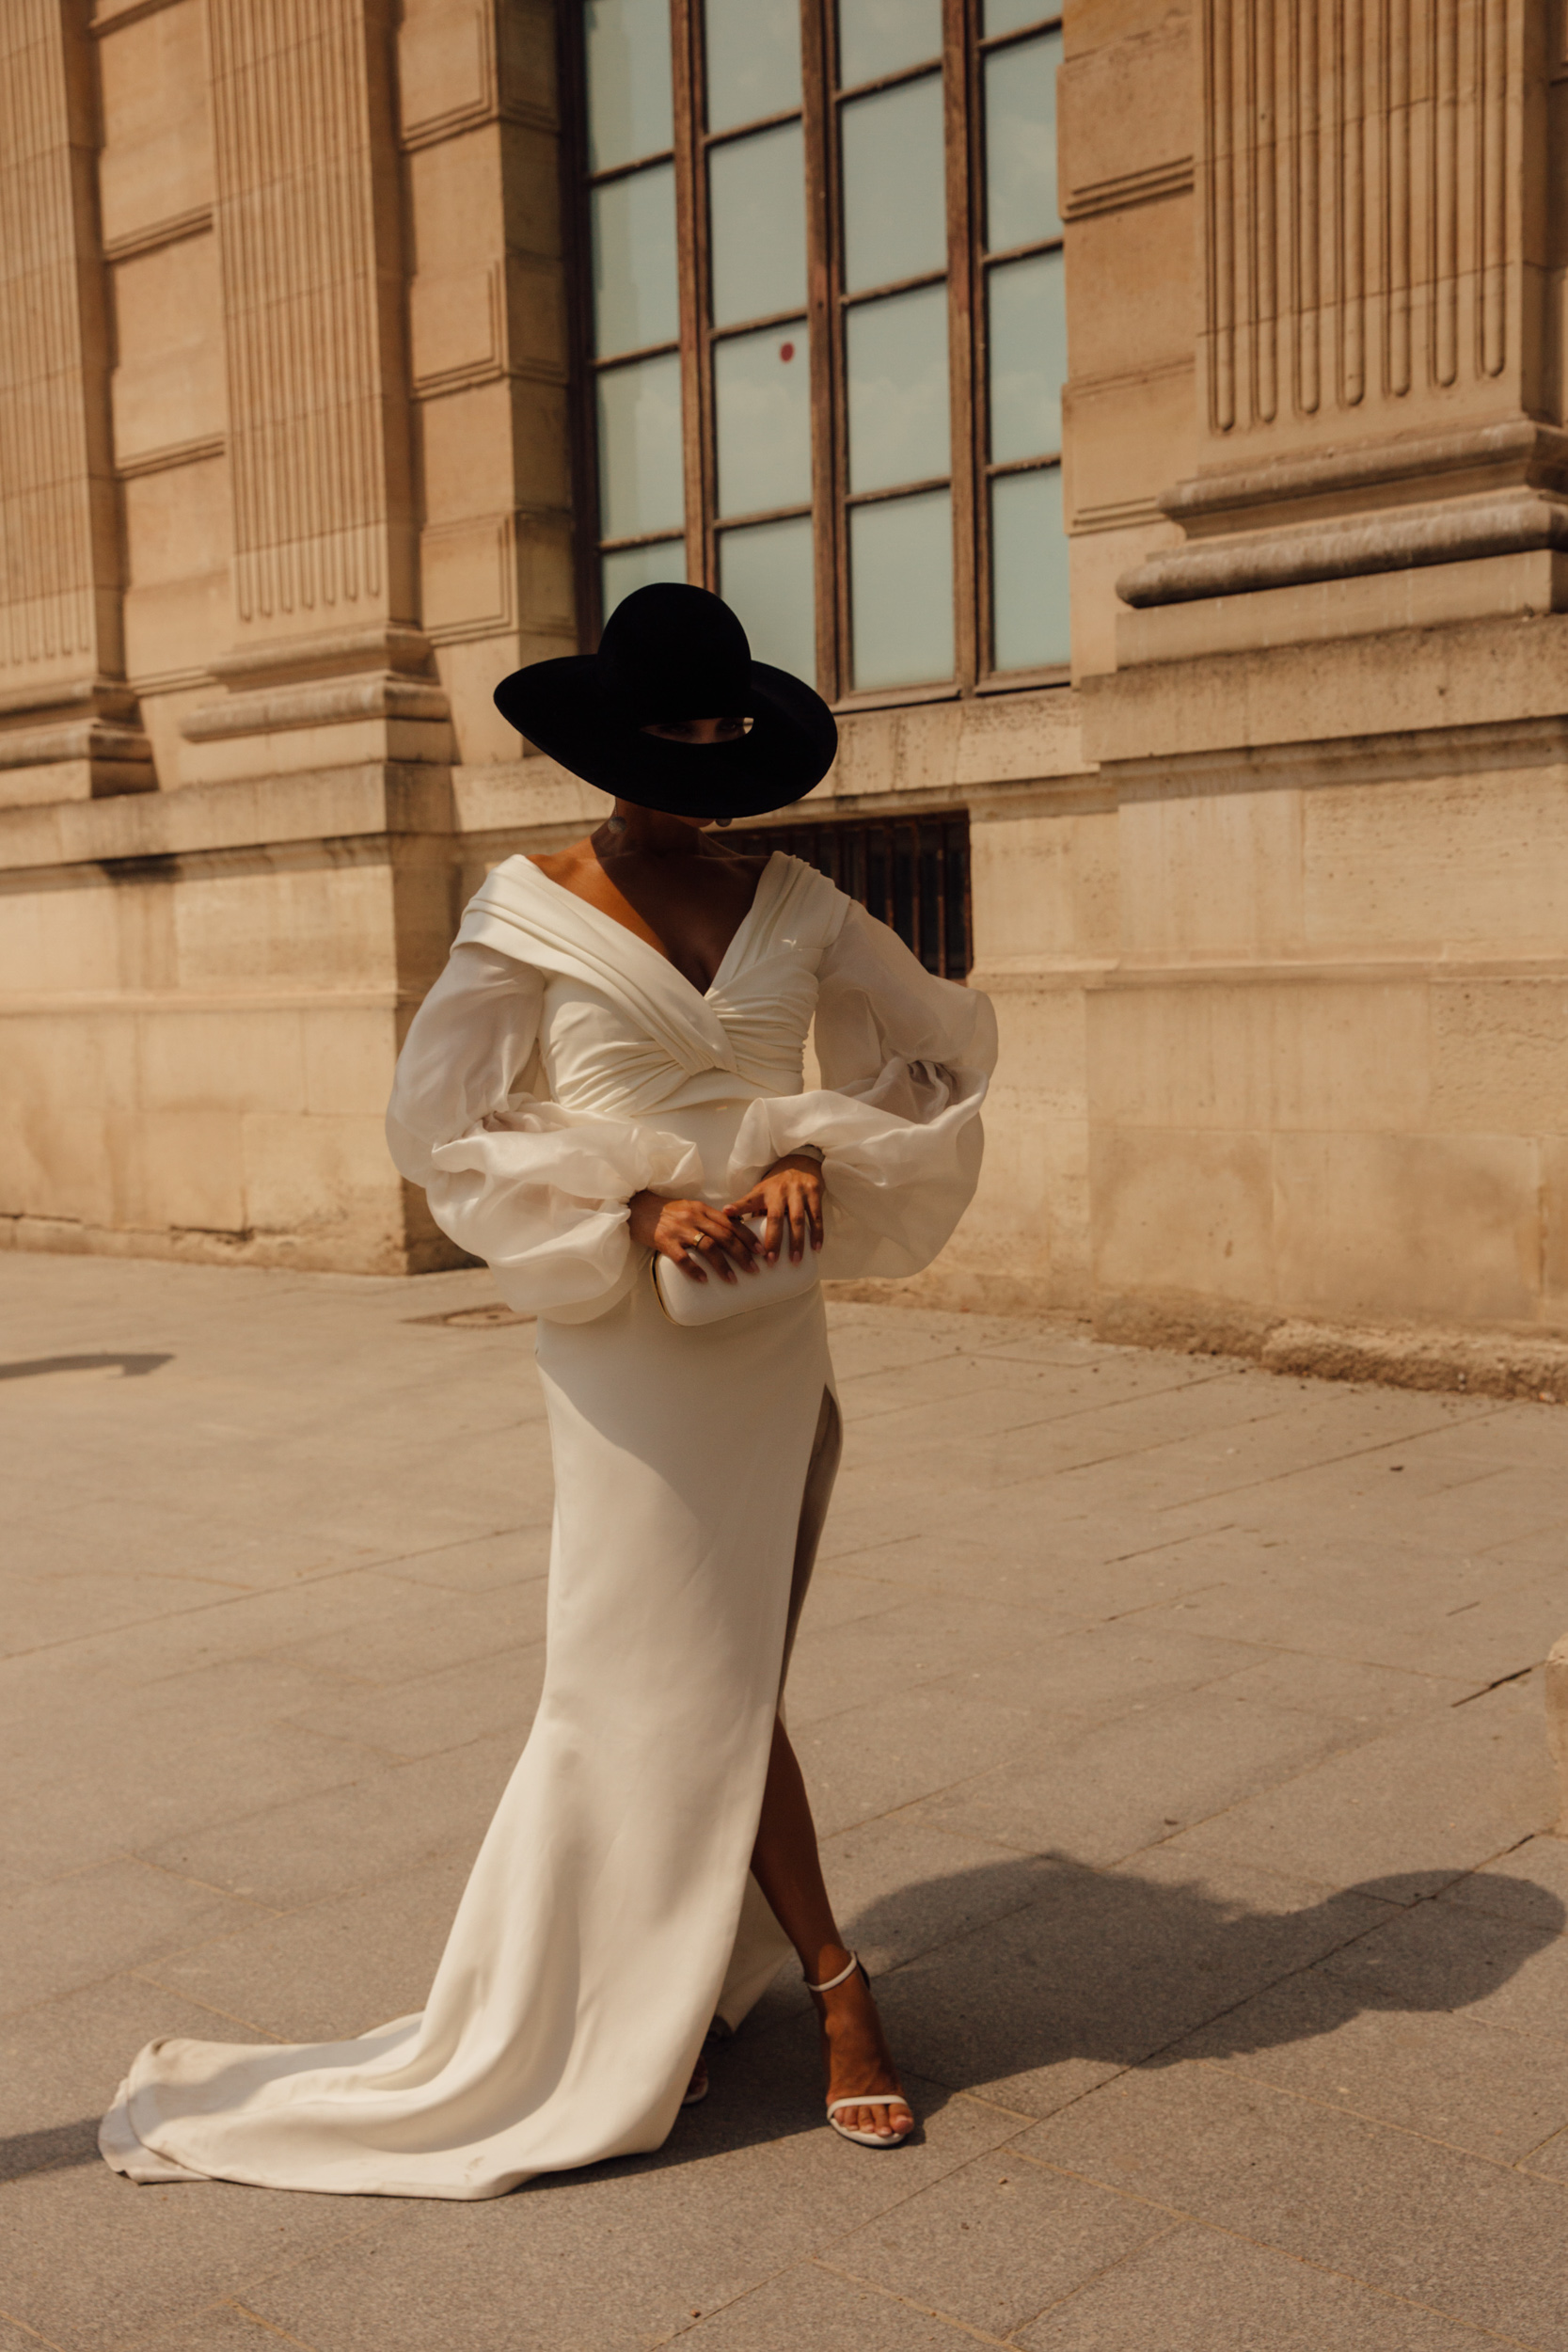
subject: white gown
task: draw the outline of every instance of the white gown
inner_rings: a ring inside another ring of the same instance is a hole
[[[489,1263],[508,1303],[533,1311],[557,1478],[545,1682],[532,1731],[479,1854],[423,2011],[341,2042],[285,2047],[156,2040],[139,2054],[102,2129],[107,2162],[139,2182],[214,2177],[286,2188],[474,2200],[501,2194],[531,2176],[659,2146],[669,2133],[710,2021],[739,2022],[788,1949],[748,1869],[787,1652],[836,1455],[836,1414],[819,1291],[697,1328],[667,1322],[627,1229],[627,1199],[647,1186],[722,1205],[791,1148],[821,1147],[828,1203],[824,1275],[904,1275],[934,1257],[972,1195],[981,1150],[977,1111],[994,1057],[994,1019],[984,996],[929,977],[893,933],[804,864],[776,853],[705,995],[659,952],[516,856],[496,869],[470,903],[449,964],[410,1027],[388,1118],[392,1154],[451,1237]],[[802,1045],[814,1017],[823,1089],[802,1093]]]

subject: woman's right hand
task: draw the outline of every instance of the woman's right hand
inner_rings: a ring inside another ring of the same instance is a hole
[[[713,1266],[721,1280],[735,1282],[737,1267],[756,1274],[756,1241],[747,1227],[731,1222],[724,1215],[695,1200],[671,1200],[647,1189],[633,1196],[628,1204],[631,1240],[671,1260],[689,1279],[705,1281],[707,1266]]]

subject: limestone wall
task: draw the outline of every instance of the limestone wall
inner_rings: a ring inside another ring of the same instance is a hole
[[[969,809],[978,966],[1005,1035],[982,1198],[921,1295],[1093,1314],[1107,1330],[1255,1343],[1269,1330],[1405,1325],[1452,1350],[1460,1334],[1568,1335],[1568,432],[1563,431],[1568,65],[1562,12],[1513,0],[1370,0],[1355,12],[1259,0],[1075,0],[1060,103],[1071,359],[1065,462],[1073,542],[1075,686],[847,715],[838,766],[803,814]],[[517,744],[489,701],[508,667],[573,644],[572,477],[552,10],[527,0],[12,0],[0,212],[13,225],[0,283],[0,484],[10,553],[0,589],[0,1234],[13,1243],[385,1271],[432,1266],[451,1254],[384,1158],[379,1120],[398,1041],[487,861],[570,838],[604,803]]]

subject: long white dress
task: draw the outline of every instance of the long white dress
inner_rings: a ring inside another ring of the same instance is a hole
[[[835,1458],[836,1414],[819,1291],[696,1328],[667,1321],[627,1229],[627,1199],[648,1185],[721,1206],[791,1148],[821,1147],[828,1201],[825,1276],[908,1274],[934,1257],[972,1194],[981,1149],[977,1110],[994,1057],[994,1019],[983,995],[929,977],[893,933],[804,864],[776,853],[705,995],[660,953],[517,857],[498,867],[471,901],[448,966],[411,1025],[388,1119],[393,1156],[451,1237],[489,1263],[509,1303],[534,1311],[557,1480],[545,1682],[532,1731],[478,1856],[424,2010],[343,2042],[288,2047],[156,2040],[136,2059],[100,2136],[107,2162],[139,2182],[215,2177],[277,2187],[470,2200],[500,2195],[531,2176],[657,2147],[667,2137],[710,2021],[739,2022],[788,1948],[748,1870],[786,1655]],[[823,1089],[802,1093],[802,1046],[814,1016]]]

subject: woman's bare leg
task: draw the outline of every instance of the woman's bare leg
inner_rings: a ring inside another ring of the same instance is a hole
[[[816,1833],[801,1772],[783,1724],[776,1723],[752,1869],[780,1923],[797,1950],[808,1983],[826,1982],[847,1966],[850,1954],[842,1942],[824,1884]],[[897,2090],[897,2078],[870,1992],[857,1971],[828,1994],[814,1995],[823,2024],[829,2097]],[[846,2127],[895,2137],[911,2130],[913,2118],[906,2106],[842,2108],[838,2120]]]

